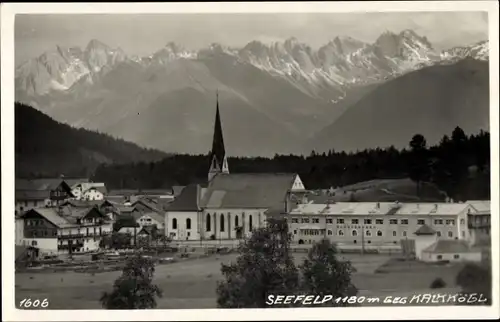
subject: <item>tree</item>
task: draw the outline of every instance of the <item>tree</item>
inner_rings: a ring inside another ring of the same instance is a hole
[[[162,292],[158,286],[152,283],[155,269],[153,260],[149,258],[145,258],[140,253],[128,260],[121,276],[114,281],[113,289],[111,293],[104,292],[100,300],[102,305],[106,309],[151,309],[156,307],[156,297],[162,297]]]
[[[335,246],[327,239],[324,239],[313,245],[302,265],[299,267],[302,274],[301,286],[301,290],[304,294],[327,295],[331,295],[335,298],[339,297],[353,296],[357,294],[357,289],[353,284],[351,280],[351,275],[354,269],[350,262],[339,260],[338,256],[338,252]],[[331,303],[325,304],[338,306],[349,305],[347,302],[343,303]]]
[[[250,238],[239,245],[238,250],[239,256],[236,262],[229,265],[222,264],[221,271],[225,279],[217,284],[217,303],[220,308],[266,308],[266,299],[268,294],[281,294],[288,295],[297,291],[299,286],[298,271],[289,252],[289,247],[291,239],[286,222],[282,219],[269,218],[267,227],[255,230]]]
[[[472,263],[469,263],[464,266],[458,274],[456,278],[456,284],[460,286],[463,292],[467,294],[475,293],[478,295],[483,295],[488,301],[481,303],[477,302],[472,304],[491,305],[492,281],[491,262],[489,262],[488,265],[480,265]]]
[[[423,135],[419,134],[415,134],[409,144],[411,149],[410,156],[409,175],[412,180],[416,182],[417,197],[420,197],[421,182],[429,179],[430,169],[429,159],[426,141]]]

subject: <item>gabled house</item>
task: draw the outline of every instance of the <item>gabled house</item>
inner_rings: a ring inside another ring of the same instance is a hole
[[[41,207],[51,207],[59,205],[65,200],[70,198],[74,198],[71,187],[72,186],[80,182],[88,182],[88,179],[52,178],[48,178],[46,179],[16,179],[15,187],[16,191],[16,212],[21,213],[32,208]]]
[[[100,239],[111,232],[111,223],[107,221],[105,215],[99,211],[97,207],[83,208],[66,208],[40,208],[32,209],[24,213],[21,217],[24,225],[23,234],[21,241],[22,245],[37,247],[42,254],[51,255],[55,255],[63,253],[77,253],[98,250]]]

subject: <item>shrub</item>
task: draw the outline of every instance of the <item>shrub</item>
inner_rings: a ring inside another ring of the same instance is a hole
[[[430,288],[435,289],[440,288],[444,288],[446,285],[445,281],[441,278],[437,278],[431,283]]]

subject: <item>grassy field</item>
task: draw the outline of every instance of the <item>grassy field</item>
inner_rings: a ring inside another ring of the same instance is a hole
[[[122,273],[118,271],[92,274],[71,272],[57,273],[48,272],[42,273],[17,273],[15,278],[16,290],[15,294],[17,303],[26,298],[43,300],[47,298],[52,309],[101,309],[99,299],[103,292],[111,290],[113,282]],[[435,278],[440,277],[444,279],[448,286],[453,286],[455,277],[458,271],[459,266],[431,266],[423,264],[391,261],[392,265],[385,265],[382,273],[375,273],[376,269],[391,259],[387,256],[381,255],[355,255],[344,255],[345,258],[351,261],[357,271],[353,276],[353,281],[360,291],[358,295],[371,296],[379,296],[392,295],[400,293],[422,292],[429,291],[429,286]],[[163,291],[163,297],[159,300],[157,309],[216,308],[216,282],[221,279],[220,268],[221,263],[228,263],[235,259],[237,255],[232,254],[215,257],[197,259],[156,266],[155,281]],[[296,259],[299,264],[302,254],[297,254]]]

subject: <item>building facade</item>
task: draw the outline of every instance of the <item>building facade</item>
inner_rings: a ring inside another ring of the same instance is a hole
[[[70,210],[61,208],[38,208],[29,210],[20,216],[23,226],[23,234],[21,239],[16,237],[16,241],[22,245],[35,247],[39,249],[41,254],[50,255],[55,255],[67,253],[78,253],[97,250],[102,237],[111,233],[112,229],[112,224],[106,220],[105,215],[100,212],[97,208],[92,207],[87,209],[74,209]]]
[[[360,203],[341,202],[330,204],[300,204],[286,216],[293,237],[293,241],[299,244],[310,244],[320,240],[325,237],[341,244],[385,245],[396,244],[405,239],[411,239],[420,226],[427,225],[435,229],[437,238],[446,239],[467,239],[469,235],[467,214],[471,206],[467,204],[437,203],[390,203],[370,202]]]

